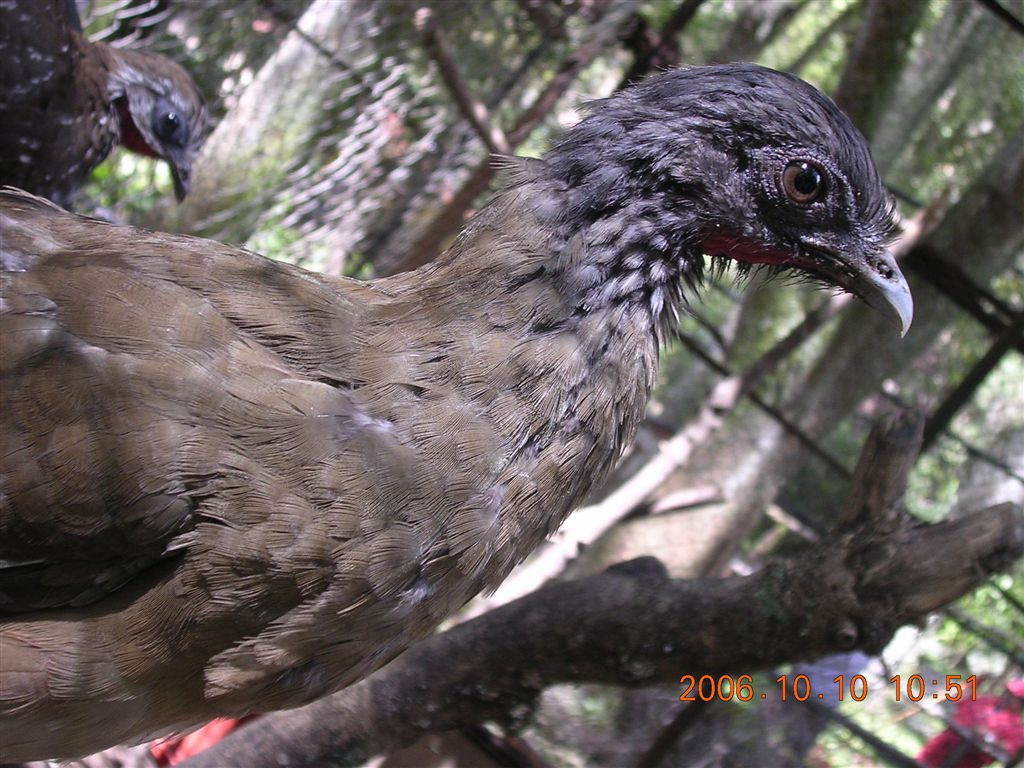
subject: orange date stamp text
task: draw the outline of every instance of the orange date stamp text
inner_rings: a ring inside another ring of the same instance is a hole
[[[706,675],[683,675],[679,680],[683,688],[678,700],[686,702],[779,700],[804,702],[809,700],[842,702],[847,700],[862,701],[869,695],[870,683],[864,675],[837,675],[826,690],[814,690],[807,674],[781,675],[771,684],[758,685],[749,674],[736,676],[725,674],[720,676]],[[906,700],[916,702],[926,698],[956,702],[964,698],[976,701],[976,676],[947,675],[940,678],[914,674],[909,676],[897,675],[889,678],[884,688],[899,702]]]

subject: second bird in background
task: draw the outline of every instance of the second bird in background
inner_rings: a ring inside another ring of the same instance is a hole
[[[69,208],[80,185],[118,144],[145,156],[163,159],[170,167],[177,199],[181,201],[188,192],[192,163],[204,139],[207,119],[203,98],[193,80],[178,64],[161,55],[88,41],[81,32],[74,0],[10,0],[0,4],[0,165],[0,185],[16,186]]]

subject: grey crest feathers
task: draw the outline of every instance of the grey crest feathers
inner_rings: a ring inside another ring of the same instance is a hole
[[[714,162],[727,159],[727,170],[742,178],[765,152],[776,153],[811,151],[856,183],[858,219],[887,238],[894,233],[892,201],[881,182],[865,139],[831,99],[795,75],[744,63],[672,70],[590,105],[591,114],[563,136],[545,158],[554,173],[590,200],[591,211],[603,204],[611,204],[626,191],[606,180],[614,173],[635,184],[670,185],[675,181],[674,167],[689,161],[707,165],[708,177],[688,173],[687,183],[694,185],[694,193],[711,193],[721,178],[715,175]],[[643,172],[633,176],[628,172],[642,168]]]

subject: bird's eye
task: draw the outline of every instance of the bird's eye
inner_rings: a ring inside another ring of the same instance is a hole
[[[184,121],[176,111],[165,107],[156,111],[153,122],[153,129],[157,138],[166,143],[183,146],[185,142],[186,127]]]
[[[808,204],[818,199],[824,191],[825,185],[824,171],[814,163],[804,160],[792,161],[787,165],[782,174],[782,184],[785,194],[794,202],[801,204]]]

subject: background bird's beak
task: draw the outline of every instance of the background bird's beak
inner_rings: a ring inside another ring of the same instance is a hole
[[[174,185],[175,195],[178,202],[181,203],[187,195],[189,188],[191,173],[191,164],[186,160],[177,161],[169,158],[168,162],[171,172]]]
[[[853,269],[853,275],[846,281],[844,287],[861,297],[866,303],[894,323],[900,330],[901,336],[905,336],[911,325],[913,317],[913,300],[907,281],[899,268],[893,255],[888,249],[880,253],[861,258],[850,265]]]

